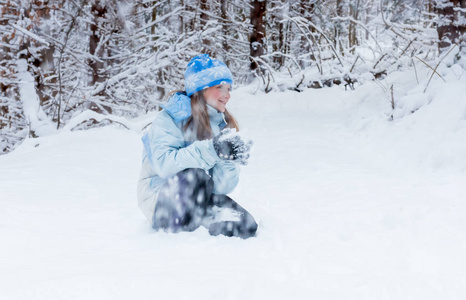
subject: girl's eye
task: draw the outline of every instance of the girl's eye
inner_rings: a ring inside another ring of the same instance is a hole
[[[218,89],[226,92],[230,92],[231,91],[231,87],[226,86],[222,85],[218,85],[217,88]]]

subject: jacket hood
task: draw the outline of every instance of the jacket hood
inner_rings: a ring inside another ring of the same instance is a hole
[[[170,97],[161,107],[173,118],[175,122],[179,122],[183,121],[187,119],[191,116],[191,99],[185,93],[181,92],[177,92]]]
[[[186,93],[181,92],[177,92],[170,97],[161,107],[169,114],[176,123],[181,122],[189,118],[192,114],[191,107],[191,100]],[[219,112],[214,108],[209,105],[207,105],[208,112],[211,122],[222,127],[225,127],[226,123],[223,113]]]

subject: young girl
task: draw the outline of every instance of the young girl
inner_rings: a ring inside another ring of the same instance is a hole
[[[201,226],[207,227],[211,235],[237,236],[243,238],[255,236],[257,224],[252,216],[247,211],[226,195],[234,190],[239,180],[239,164],[247,164],[251,142],[244,142],[236,132],[238,128],[237,122],[225,107],[230,98],[230,91],[233,81],[231,72],[223,62],[210,58],[207,53],[195,57],[190,61],[185,72],[185,92],[177,92],[170,97],[146,134],[142,138],[144,146],[142,166],[138,189],[138,199],[140,207],[154,229],[172,232],[192,231]]]

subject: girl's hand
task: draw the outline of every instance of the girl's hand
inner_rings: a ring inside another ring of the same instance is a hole
[[[242,165],[247,165],[250,156],[250,152],[252,145],[252,141],[243,141],[235,129],[228,128],[221,131],[219,135],[213,138],[213,144],[218,156],[224,160],[229,160],[238,163]]]

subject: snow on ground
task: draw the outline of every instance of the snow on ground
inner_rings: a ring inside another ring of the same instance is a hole
[[[192,233],[167,234],[153,231],[137,207],[136,190],[142,148],[139,131],[113,127],[71,132],[64,131],[57,135],[28,140],[14,152],[0,157],[0,232],[2,239],[0,250],[0,299],[330,299],[436,299],[466,299],[466,200],[466,84],[460,80],[434,85],[427,94],[403,86],[407,79],[406,73],[386,79],[394,84],[398,102],[393,122],[388,94],[377,84],[369,83],[351,92],[338,87],[316,90],[252,95],[254,86],[234,91],[229,107],[239,120],[245,134],[255,141],[251,163],[242,170],[240,185],[231,196],[251,212],[259,222],[258,237],[246,240],[211,236],[202,228]],[[421,100],[424,105],[412,115],[406,109]],[[139,125],[149,120],[138,119]]]

